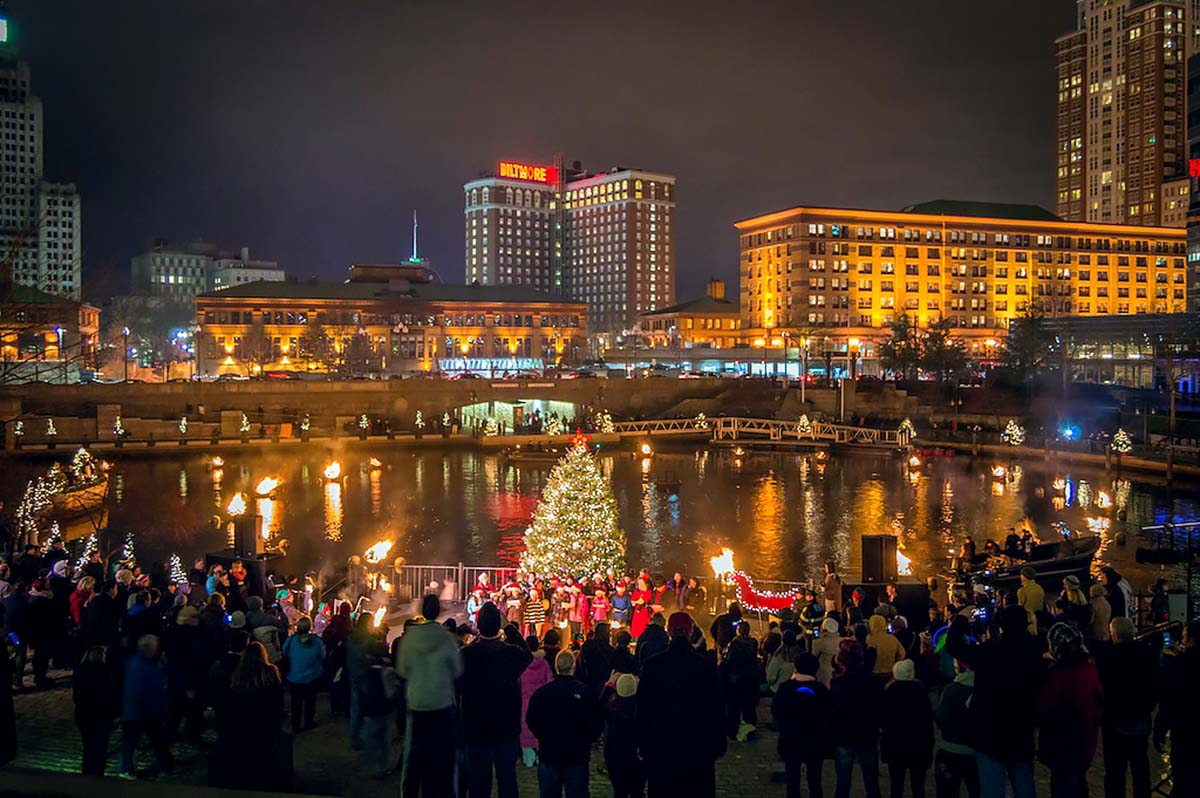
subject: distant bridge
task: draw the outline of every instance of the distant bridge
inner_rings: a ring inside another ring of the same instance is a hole
[[[794,441],[826,442],[837,444],[903,448],[910,444],[913,435],[903,431],[844,425],[824,422],[810,422],[802,429],[799,421],[734,417],[720,417],[709,419],[664,419],[614,423],[614,432],[623,437],[643,435],[652,437],[665,436],[709,436],[714,442],[734,442],[746,440],[764,439],[775,442]]]

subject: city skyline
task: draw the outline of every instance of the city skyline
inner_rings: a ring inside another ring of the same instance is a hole
[[[125,288],[129,260],[149,238],[243,240],[255,251],[268,252],[298,276],[335,277],[351,262],[400,260],[407,255],[412,207],[421,211],[423,249],[447,279],[459,279],[462,184],[506,159],[547,163],[557,151],[598,171],[618,164],[676,174],[685,198],[679,208],[677,296],[697,296],[710,276],[736,283],[737,244],[730,222],[802,199],[829,205],[892,208],[939,197],[1053,204],[1054,39],[1072,26],[1074,2],[1022,3],[1013,8],[897,8],[881,3],[848,9],[777,9],[729,22],[722,6],[705,6],[683,18],[671,7],[611,7],[603,15],[575,9],[559,19],[542,19],[527,8],[482,11],[454,21],[449,11],[367,3],[350,16],[333,17],[317,4],[300,4],[283,19],[266,6],[128,3],[119,17],[77,1],[49,5],[9,0],[13,29],[46,105],[48,178],[75,180],[84,196],[84,295],[107,295]],[[539,30],[539,59],[501,33],[513,30]],[[500,63],[507,80],[499,84],[484,75]],[[864,41],[876,47],[873,58],[862,58]],[[62,41],[86,41],[88,48],[62,47]]]

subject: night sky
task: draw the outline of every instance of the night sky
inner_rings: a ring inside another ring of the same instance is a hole
[[[129,258],[152,238],[211,241],[277,260],[293,275],[340,279],[350,262],[394,262],[408,255],[411,210],[420,212],[423,252],[450,283],[463,280],[462,184],[506,158],[548,164],[557,150],[593,169],[632,165],[677,175],[679,297],[697,295],[712,274],[737,284],[734,220],[795,204],[892,208],[939,197],[1053,204],[1054,94],[1053,39],[1072,27],[1075,0],[1008,0],[988,3],[935,0],[812,0],[771,3],[693,2],[494,3],[382,0],[9,0],[9,10],[46,111],[47,177],[77,183],[83,196],[85,294],[96,300],[126,288]]]

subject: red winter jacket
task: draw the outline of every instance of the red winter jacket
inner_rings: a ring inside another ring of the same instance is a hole
[[[1100,678],[1094,663],[1089,657],[1071,664],[1057,663],[1051,668],[1039,694],[1038,709],[1040,728],[1038,758],[1047,767],[1066,766],[1087,769],[1095,756],[1102,715],[1103,693]]]

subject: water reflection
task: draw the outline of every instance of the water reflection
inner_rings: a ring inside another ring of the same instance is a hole
[[[337,542],[342,540],[343,509],[342,504],[342,487],[340,482],[326,482],[324,493],[324,528],[326,541]]]

